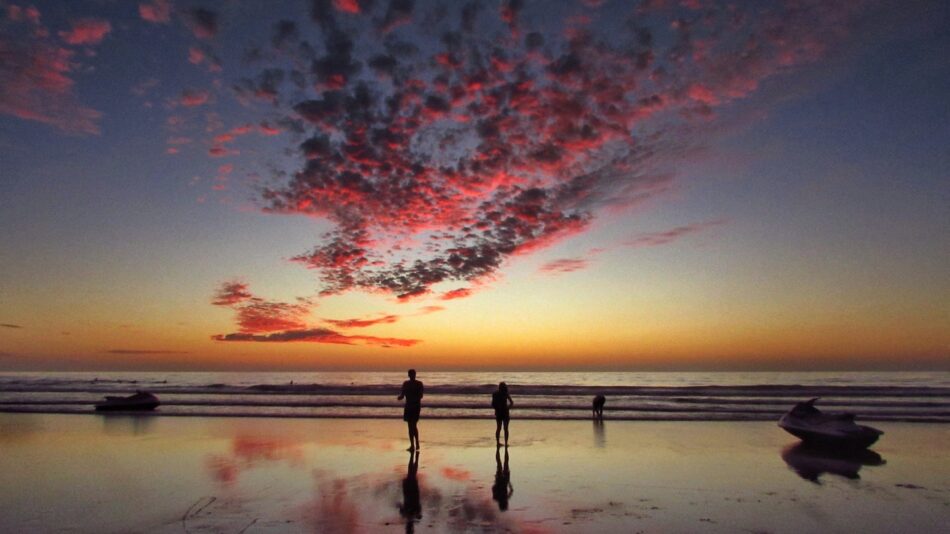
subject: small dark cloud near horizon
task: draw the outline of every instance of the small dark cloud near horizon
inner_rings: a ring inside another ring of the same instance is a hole
[[[234,342],[261,342],[276,343],[301,342],[352,345],[372,345],[386,348],[395,347],[408,347],[418,344],[422,340],[358,335],[345,335],[331,329],[319,327],[319,328],[296,329],[266,334],[236,333],[221,335],[214,335],[210,338],[217,341]]]
[[[19,329],[24,328],[20,325],[7,323],[0,323],[0,327],[8,328],[13,329]]]
[[[165,350],[141,349],[111,349],[102,352],[110,354],[129,355],[150,355],[189,354],[189,351]]]

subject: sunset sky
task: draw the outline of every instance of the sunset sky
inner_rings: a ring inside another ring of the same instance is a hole
[[[530,1],[321,0],[192,2],[183,0],[0,2],[0,370],[231,370],[436,369],[950,369],[950,13],[949,2],[620,0]]]

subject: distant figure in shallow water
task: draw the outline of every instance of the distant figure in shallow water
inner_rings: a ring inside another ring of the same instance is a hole
[[[496,448],[496,471],[494,483],[492,487],[492,497],[498,504],[500,512],[508,510],[508,502],[513,493],[513,487],[510,481],[509,456],[507,447],[505,448],[504,457],[504,463],[502,464],[500,453],[500,446]]]
[[[410,534],[414,531],[414,523],[422,519],[422,510],[419,485],[416,475],[418,469],[419,451],[410,452],[406,478],[402,481],[403,499],[403,504],[399,506],[400,515],[406,519],[406,532]]]
[[[420,417],[421,407],[421,402],[424,392],[424,387],[422,382],[415,379],[417,373],[413,368],[408,371],[409,380],[403,383],[400,395],[397,398],[397,400],[405,400],[404,414],[403,419],[407,422],[410,446],[407,450],[412,451],[419,448],[419,435],[417,425]]]
[[[593,417],[597,419],[603,419],[603,410],[606,400],[605,396],[599,394],[593,398]]]
[[[492,394],[492,406],[495,412],[496,426],[496,444],[500,445],[500,433],[503,425],[504,430],[505,444],[507,448],[509,435],[510,407],[513,406],[513,401],[508,391],[508,388],[505,382],[501,382],[498,387],[498,390]]]

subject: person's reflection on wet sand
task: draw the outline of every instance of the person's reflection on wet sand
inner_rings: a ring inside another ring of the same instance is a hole
[[[603,419],[594,419],[593,422],[594,439],[594,443],[595,447],[600,448],[606,448],[606,442],[605,425]]]
[[[422,509],[420,499],[420,492],[417,475],[419,456],[419,450],[414,452],[410,452],[406,478],[402,481],[403,498],[403,502],[399,507],[399,511],[401,516],[406,519],[406,532],[411,534],[414,530],[414,524],[422,518]]]
[[[499,445],[496,449],[496,471],[494,483],[492,487],[492,494],[493,500],[497,501],[500,511],[508,510],[509,500],[513,493],[513,487],[510,481],[509,455],[507,446],[504,450],[504,461],[502,464],[501,453],[501,448]]]

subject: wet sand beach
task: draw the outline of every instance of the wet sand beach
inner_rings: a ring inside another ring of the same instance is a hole
[[[493,420],[423,420],[420,426],[422,447],[417,460],[406,452],[405,424],[396,420],[109,417],[42,414],[0,414],[0,532],[461,532],[941,532],[950,521],[950,464],[947,460],[950,426],[880,422],[885,435],[869,454],[835,457],[795,447],[797,441],[769,422],[511,421],[512,443],[507,452],[494,446]]]

